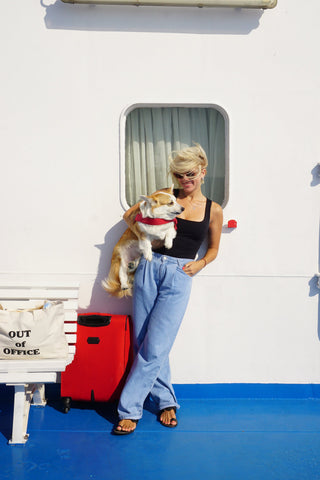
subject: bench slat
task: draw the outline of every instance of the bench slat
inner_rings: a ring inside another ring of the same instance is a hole
[[[61,371],[60,368],[65,369],[66,359],[57,359],[25,360],[21,361],[17,359],[18,360],[6,360],[0,361],[0,370],[1,374],[6,373],[9,375],[16,372],[44,372],[53,371],[57,368],[59,369],[56,371]]]
[[[77,331],[77,323],[69,323],[65,322],[64,325],[64,329],[65,333],[76,333]]]
[[[10,373],[10,375],[7,375],[0,373],[0,382],[5,383],[8,385],[24,384],[41,383],[56,383],[58,378],[58,372],[63,370],[56,369],[53,371],[25,372],[18,372]]]
[[[44,299],[42,300],[49,299],[62,299],[60,300],[71,298],[77,298],[79,292],[72,290],[62,290],[40,289],[31,289],[27,291],[18,289],[8,289],[4,292],[2,292],[1,297],[7,299],[23,300],[27,297],[31,299]]]
[[[77,337],[76,335],[67,333],[66,335],[68,343],[69,344],[75,344],[76,342],[76,337]]]
[[[77,321],[77,312],[75,311],[65,310],[65,321],[71,323],[76,323]]]

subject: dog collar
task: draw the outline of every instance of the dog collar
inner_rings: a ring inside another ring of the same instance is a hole
[[[176,230],[177,228],[177,219],[175,218],[171,220],[160,219],[160,218],[143,217],[141,213],[140,213],[136,215],[135,220],[135,221],[146,224],[151,225],[161,225],[173,222]]]

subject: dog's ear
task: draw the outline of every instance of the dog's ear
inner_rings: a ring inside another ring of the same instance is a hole
[[[150,213],[150,208],[152,204],[152,200],[151,198],[147,196],[142,195],[141,194],[140,199],[143,200],[140,204],[140,211],[143,217],[148,217]]]

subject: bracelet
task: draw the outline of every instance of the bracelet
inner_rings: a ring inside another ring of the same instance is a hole
[[[207,265],[207,262],[205,258],[200,259],[202,260],[206,263],[205,264],[203,268]]]

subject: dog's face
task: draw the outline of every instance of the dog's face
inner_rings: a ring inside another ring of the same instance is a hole
[[[159,192],[155,194],[150,196],[141,196],[143,201],[140,205],[140,210],[143,216],[144,217],[157,218],[161,218],[167,220],[172,220],[178,215],[183,212],[184,208],[177,203],[175,196],[169,193],[165,192]]]

